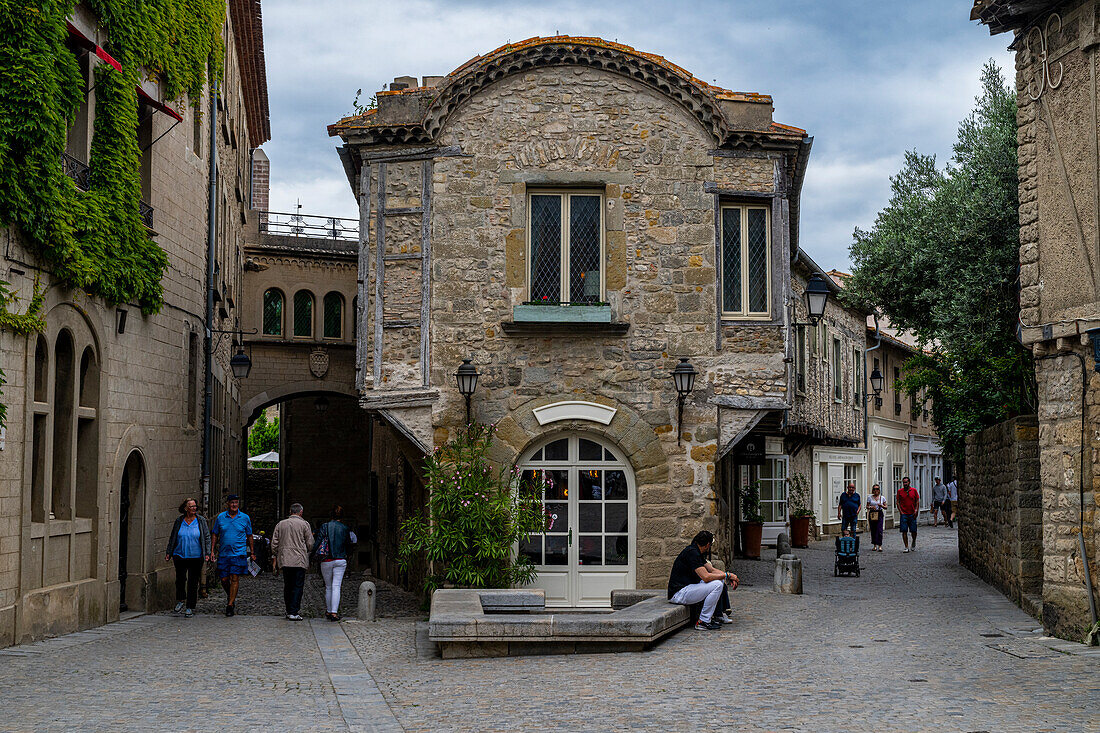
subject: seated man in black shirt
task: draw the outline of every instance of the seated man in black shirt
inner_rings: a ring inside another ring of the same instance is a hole
[[[714,536],[709,531],[703,530],[694,537],[691,544],[681,551],[673,564],[669,580],[668,597],[673,604],[690,605],[702,601],[703,605],[695,628],[700,631],[720,628],[720,622],[733,623],[724,617],[715,620],[715,610],[725,592],[725,582],[729,582],[732,590],[736,588],[739,582],[736,575],[716,570],[706,558],[710,551]],[[727,600],[724,606],[729,607]]]

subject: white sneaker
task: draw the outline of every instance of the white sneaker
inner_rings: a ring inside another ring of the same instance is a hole
[[[181,601],[174,606],[173,613],[180,613],[184,610],[185,604]]]
[[[288,614],[286,617],[288,620],[297,621],[304,620],[302,619],[304,618],[297,614],[291,615]]]
[[[722,624],[733,624],[734,620],[729,617],[725,615],[718,615],[717,620]]]
[[[907,548],[903,548],[902,552],[904,553],[908,553],[910,551],[909,548],[905,547]]]

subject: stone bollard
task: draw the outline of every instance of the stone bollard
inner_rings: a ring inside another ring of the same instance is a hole
[[[359,621],[375,621],[376,599],[376,587],[374,583],[369,581],[364,581],[359,587],[358,610],[357,616]]]
[[[791,545],[787,533],[780,533],[777,538],[776,545],[776,557],[778,558],[783,556],[792,554]]]
[[[802,560],[791,554],[786,554],[776,559],[774,578],[774,587],[777,592],[788,594],[803,594],[802,571]]]

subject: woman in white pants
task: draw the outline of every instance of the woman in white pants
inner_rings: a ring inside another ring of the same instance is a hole
[[[316,534],[316,542],[320,545],[327,539],[327,550],[320,562],[320,570],[325,583],[326,618],[331,621],[340,621],[340,616],[338,612],[341,596],[341,589],[343,577],[346,571],[349,546],[357,542],[356,536],[342,523],[343,507],[337,504],[332,510],[331,519],[320,527]]]

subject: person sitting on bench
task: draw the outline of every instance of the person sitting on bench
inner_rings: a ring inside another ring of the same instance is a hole
[[[681,551],[673,564],[668,585],[668,598],[673,604],[690,605],[702,602],[702,608],[695,626],[696,630],[711,630],[719,628],[722,623],[732,623],[732,619],[720,614],[718,620],[714,619],[715,612],[725,591],[725,583],[729,581],[731,589],[735,589],[740,581],[735,574],[716,570],[706,558],[710,551],[713,541],[713,533],[703,530],[694,537],[691,543]],[[728,608],[728,600],[724,605]]]

